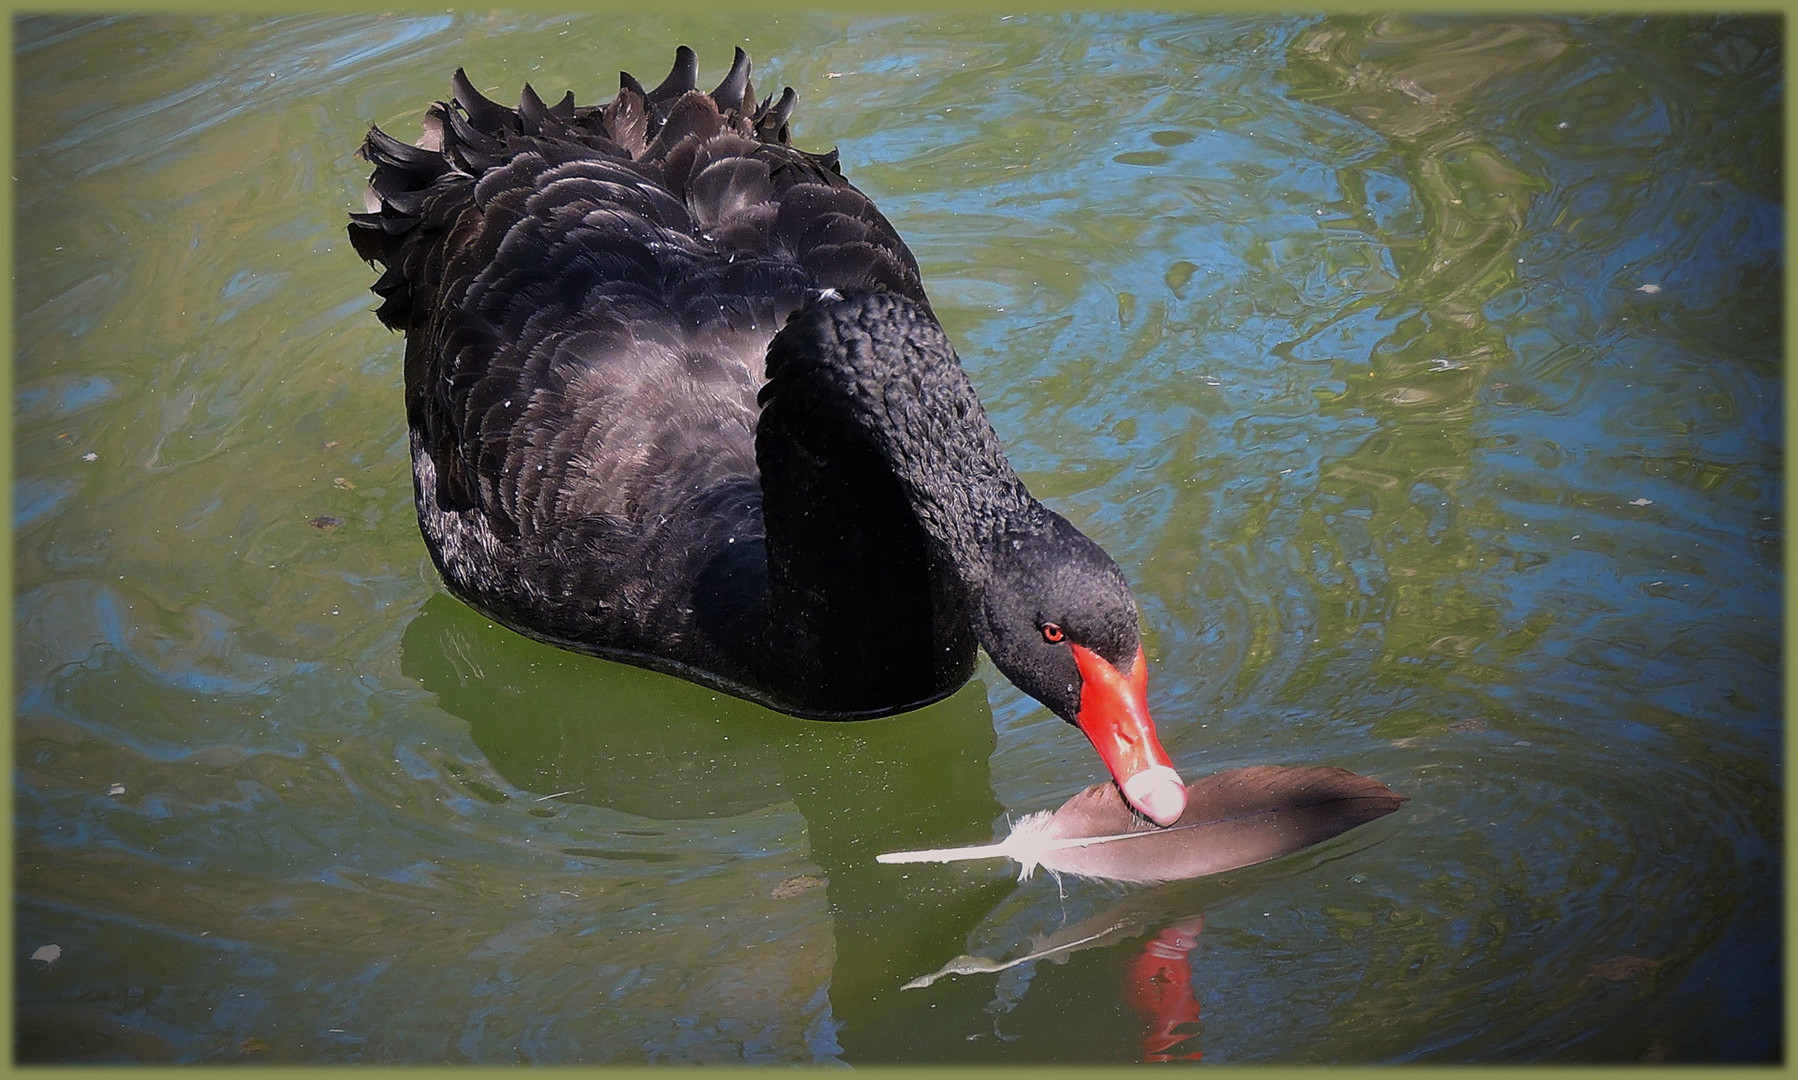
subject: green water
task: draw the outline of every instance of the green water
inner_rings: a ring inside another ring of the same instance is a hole
[[[1157,1052],[1215,1062],[1763,1061],[1781,1054],[1782,28],[1775,19],[1114,15],[31,17],[15,23],[15,983],[17,1050],[25,1060],[330,1063],[1129,1062]],[[350,156],[371,121],[408,138],[459,64],[490,94],[609,95],[620,67],[657,80],[682,41],[720,78],[734,44],[757,58],[759,89],[797,88],[796,142],[829,148],[909,240],[943,318],[1027,483],[1111,550],[1138,589],[1163,742],[1189,777],[1258,762],[1342,764],[1411,796],[1403,810],[1316,850],[1238,874],[1149,890],[1012,878],[1006,866],[881,867],[879,851],[983,841],[1099,777],[1079,736],[985,667],[965,691],[916,715],[848,726],[796,722],[664,677],[554,651],[492,626],[442,593],[413,522],[398,359],[343,230],[367,167]],[[1122,935],[1049,960],[900,989],[960,953],[1012,958],[1095,919]]]

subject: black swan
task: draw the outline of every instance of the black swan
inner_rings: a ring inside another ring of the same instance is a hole
[[[794,90],[755,104],[745,52],[711,94],[696,89],[696,55],[683,45],[667,78],[651,91],[626,74],[607,105],[545,104],[527,84],[516,111],[488,100],[457,70],[451,100],[429,106],[418,146],[370,129],[360,154],[373,163],[365,213],[353,214],[349,235],[362,258],[381,264],[379,320],[406,335],[404,380],[420,529],[450,591],[499,623],[558,646],[662,670],[803,718],[858,719],[907,711],[947,696],[970,679],[980,645],[1010,681],[1087,734],[1132,807],[1162,825],[1179,818],[1186,795],[1149,718],[1136,601],[1120,570],[1098,545],[1032,497],[1010,466],[953,348],[935,318],[911,252],[871,202],[842,176],[835,153],[812,155],[789,145]]]

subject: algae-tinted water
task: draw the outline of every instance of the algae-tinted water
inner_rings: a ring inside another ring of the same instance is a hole
[[[15,23],[15,957],[17,1048],[25,1060],[275,1062],[1124,1062],[1162,1055],[1230,1062],[1765,1060],[1780,1053],[1783,33],[1776,19],[1102,15],[755,16],[24,17]],[[878,851],[983,841],[1094,780],[1098,762],[1075,733],[985,668],[969,689],[915,716],[849,726],[800,723],[660,676],[555,651],[494,627],[442,593],[413,525],[397,338],[380,328],[343,228],[367,167],[350,156],[369,121],[409,138],[458,65],[491,95],[607,96],[621,67],[657,80],[682,41],[719,77],[735,44],[755,55],[761,91],[797,88],[796,142],[841,149],[844,168],[909,239],[940,312],[1027,483],[1112,551],[1140,596],[1162,738],[1188,776],[1261,762],[1341,764],[1411,796],[1401,812],[1287,861],[1161,891],[1012,881],[1005,866],[880,867]],[[1123,929],[1051,960],[900,990],[962,952],[1004,959],[1114,923]]]

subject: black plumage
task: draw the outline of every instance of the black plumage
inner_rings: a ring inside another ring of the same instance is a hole
[[[496,620],[548,642],[676,673],[800,716],[849,718],[902,712],[951,693],[972,674],[978,640],[1012,680],[1072,721],[1081,710],[1082,676],[1069,647],[1079,645],[1124,671],[1140,661],[1135,603],[1120,571],[1099,547],[1030,496],[1011,468],[924,290],[916,261],[888,220],[842,176],[835,154],[809,154],[789,144],[794,91],[756,103],[744,52],[712,93],[698,90],[696,57],[683,46],[667,79],[648,92],[629,74],[604,106],[546,105],[528,85],[516,110],[486,100],[458,70],[451,100],[429,107],[419,147],[370,130],[361,152],[374,166],[365,213],[351,216],[356,252],[386,268],[375,286],[382,322],[406,333],[405,390],[421,531],[450,590]]]

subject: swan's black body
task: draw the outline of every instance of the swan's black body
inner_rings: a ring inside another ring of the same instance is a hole
[[[1081,709],[1081,677],[1068,646],[1044,626],[1128,671],[1139,651],[1134,600],[1119,570],[1097,546],[1031,497],[1013,472],[925,293],[914,258],[889,223],[839,172],[835,156],[804,153],[787,144],[793,93],[755,105],[744,54],[711,95],[695,90],[695,56],[683,46],[668,80],[647,93],[627,74],[618,97],[602,107],[546,106],[527,86],[517,111],[487,101],[457,72],[453,102],[433,105],[416,148],[371,129],[362,151],[374,164],[367,214],[355,215],[350,234],[360,255],[382,263],[380,319],[407,334],[405,382],[421,531],[452,591],[499,621],[548,642],[670,671],[803,717],[849,718],[901,712],[951,693],[972,674],[977,639],[1015,682],[1072,721]]]

